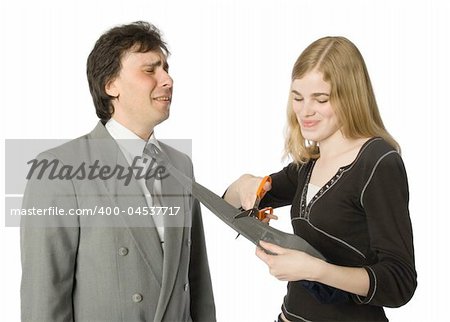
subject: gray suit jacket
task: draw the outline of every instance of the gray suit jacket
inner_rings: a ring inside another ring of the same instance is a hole
[[[21,255],[22,265],[21,308],[23,321],[134,321],[215,321],[215,308],[206,251],[203,228],[199,203],[189,195],[169,177],[162,182],[163,194],[171,195],[168,206],[180,207],[180,211],[165,228],[165,244],[163,253],[157,232],[148,217],[129,216],[129,210],[147,205],[141,189],[134,178],[127,184],[123,180],[98,178],[89,180],[79,172],[77,177],[61,179],[52,179],[46,174],[39,178],[36,170],[27,185],[22,208],[41,208],[58,207],[65,210],[102,208],[124,212],[118,215],[111,214],[56,216],[32,216],[22,217],[21,227]],[[101,122],[87,135],[40,154],[37,159],[58,160],[55,173],[65,173],[65,166],[70,165],[75,167],[85,161],[86,166],[99,160],[99,164],[121,165],[127,169],[128,164],[119,147],[106,130]],[[192,164],[188,156],[166,145],[160,144],[174,166],[193,178]],[[35,227],[44,224],[48,227]]]

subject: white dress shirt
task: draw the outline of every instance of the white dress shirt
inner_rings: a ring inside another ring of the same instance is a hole
[[[142,158],[144,150],[147,144],[151,143],[156,145],[161,151],[161,149],[153,133],[147,142],[138,136],[130,130],[112,118],[105,125],[106,129],[118,144],[128,163],[130,166],[136,157],[139,157],[138,162],[135,162],[136,166],[143,167],[145,174],[148,169],[150,162],[143,162]],[[144,194],[148,207],[159,207],[161,206],[157,198],[152,198],[152,197],[146,185],[145,178],[139,178],[137,181]],[[149,216],[153,220],[163,246],[164,240],[164,234],[163,217],[155,215],[156,216]],[[160,180],[154,180],[153,192],[157,195],[161,195],[161,184]]]

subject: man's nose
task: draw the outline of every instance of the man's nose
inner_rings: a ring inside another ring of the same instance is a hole
[[[160,78],[160,83],[162,87],[165,87],[172,88],[173,84],[173,80],[172,78],[167,71],[163,70],[162,70]]]

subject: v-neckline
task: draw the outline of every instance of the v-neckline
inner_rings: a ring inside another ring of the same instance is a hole
[[[305,183],[304,184],[301,197],[300,208],[300,217],[309,220],[310,211],[315,202],[323,196],[329,189],[335,185],[345,172],[352,168],[354,164],[356,164],[363,152],[370,143],[377,140],[383,139],[379,137],[374,137],[369,139],[362,145],[353,161],[347,165],[340,167],[334,175],[323,185],[311,199],[308,203],[306,200],[308,185],[317,159],[312,160],[309,162],[309,166]]]

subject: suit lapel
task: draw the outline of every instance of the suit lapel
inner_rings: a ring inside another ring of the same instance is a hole
[[[164,216],[164,223],[165,228],[164,237],[164,255],[163,276],[161,293],[155,318],[156,320],[162,318],[167,306],[173,290],[179,268],[183,240],[184,226],[185,228],[186,201],[184,189],[180,185],[173,176],[169,175],[168,177],[161,180],[161,187],[163,198],[164,206],[169,208],[180,207],[179,211],[176,216]],[[170,158],[165,149],[163,152]],[[173,165],[175,160],[170,160]]]
[[[163,277],[163,255],[159,237],[152,219],[147,216],[141,216],[122,214],[121,216],[124,225],[130,233],[144,261],[153,273],[157,281],[161,284]],[[133,177],[126,186],[125,180],[118,180],[113,178],[109,180],[102,180],[111,197],[113,204],[118,205],[119,209],[127,211],[129,207],[136,209],[147,205],[145,198],[142,191],[137,182]],[[128,170],[129,165],[117,144],[107,131],[103,125],[99,122],[97,126],[91,133],[93,152],[97,154],[100,164],[108,165],[113,167],[117,165],[121,166]]]

